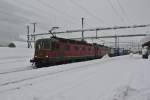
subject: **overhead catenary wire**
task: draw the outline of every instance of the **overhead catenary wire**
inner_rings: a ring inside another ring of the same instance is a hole
[[[112,2],[110,1],[112,0],[107,0],[108,2],[108,3],[116,15],[117,16],[118,16],[123,23],[126,23],[123,17],[121,16],[120,15],[116,8],[114,6]]]
[[[104,36],[94,37],[96,36],[92,37],[85,37],[85,39],[92,39],[105,38],[116,38],[117,42],[118,41],[118,37],[143,37],[147,35],[145,34],[129,34],[125,35],[109,35],[107,36],[108,35]],[[69,38],[72,39],[76,39],[74,40],[83,39],[81,38]]]
[[[71,19],[67,21],[69,21],[73,23],[75,24],[79,24],[73,20],[79,20],[79,18],[77,18],[73,16],[72,16],[69,14],[61,10],[60,10],[53,6],[49,3],[47,3],[41,0],[38,0],[38,2],[41,2],[39,3],[50,9],[52,9],[56,11],[57,13],[62,15],[65,16],[65,17]],[[73,22],[73,21],[74,21],[75,22]]]
[[[122,18],[122,16],[114,6],[111,0],[107,0],[109,4],[114,12],[121,20],[124,24],[126,24],[129,22],[126,23],[126,19],[125,21],[124,16]],[[115,48],[118,47],[119,47],[119,43],[118,42],[119,42],[119,38],[117,37],[115,37]],[[120,6],[120,1],[119,3],[119,8]],[[116,44],[118,43],[118,45]],[[127,20],[128,20],[128,19],[127,18]],[[116,33],[116,32],[115,31],[115,33]]]
[[[105,23],[104,20],[99,17],[98,17],[94,14],[85,8],[85,7],[73,0],[69,0],[70,2],[81,9],[86,13],[97,20],[98,21],[103,24]]]
[[[89,29],[85,29],[81,30],[83,29],[69,30],[57,32],[53,32],[53,34],[58,34],[71,33],[79,32],[86,31],[94,31],[98,30],[96,31],[105,30],[112,30],[125,29],[130,29],[137,28],[150,27],[150,24],[147,24],[143,25],[135,25],[125,26],[121,26],[107,27],[93,28]],[[35,34],[36,36],[41,35],[48,35],[51,33],[38,33],[40,34]],[[32,36],[34,36],[34,34],[29,35]]]
[[[121,0],[116,0],[118,4],[121,11],[126,19],[128,23],[128,24],[132,24],[131,19],[131,17],[129,20],[128,13],[127,15],[126,11],[120,1]],[[137,30],[133,29],[134,33],[136,33],[136,31]]]
[[[47,19],[50,17],[48,12],[50,12],[50,10],[44,10],[36,6],[36,7],[30,3],[27,3],[25,5],[28,10],[28,11],[32,12],[32,10],[34,10],[33,15],[34,13],[38,15],[37,17],[41,16],[41,17],[44,17]],[[78,24],[73,21],[72,21],[72,19],[71,20],[68,20],[68,17],[64,17],[63,15],[62,19],[66,20],[68,22],[73,24]],[[20,3],[20,4],[25,3],[23,1],[17,1],[17,3]],[[62,13],[59,12],[59,13],[55,11],[55,12],[53,12],[53,13],[57,13],[62,16]],[[43,5],[39,2],[40,5]],[[37,2],[37,0],[34,1]],[[44,8],[45,6],[43,6]],[[39,11],[37,12],[37,10]],[[36,4],[38,4],[36,3]],[[36,13],[35,12],[36,11]],[[30,9],[30,10],[29,9]],[[40,12],[39,12],[40,11]],[[51,12],[52,13],[52,12]],[[66,15],[67,16],[67,15]]]
[[[130,19],[129,19],[127,14],[124,8],[120,2],[119,0],[116,0],[122,13],[123,13],[127,21],[130,23]]]
[[[43,10],[36,6],[36,7],[32,3],[29,3],[28,2],[26,3],[20,0],[17,1],[13,1],[18,3],[18,5],[22,5],[22,4],[25,4],[23,6],[21,6],[22,9],[20,10],[29,11],[32,12],[32,14],[34,14],[35,15],[36,14],[36,16],[42,16],[48,18],[50,16],[48,15],[46,10]],[[25,7],[25,9],[23,9]],[[32,10],[34,10],[33,12]],[[25,6],[23,7],[23,6]],[[37,11],[37,10],[39,10]],[[45,14],[46,13],[46,14]]]
[[[46,13],[45,9],[44,11],[38,7],[36,7],[33,5],[31,5],[36,3],[28,3],[28,2],[26,3],[20,0],[19,1],[17,0],[13,1],[15,0],[12,0],[11,4],[12,3],[17,9],[16,8],[16,12],[13,13],[13,16],[16,16],[15,18],[18,18],[18,20],[22,19],[26,19],[23,24],[26,24],[24,23],[29,24],[31,22],[35,21],[41,24],[42,24],[42,28],[44,26],[48,26],[52,24],[48,23],[46,23],[48,22],[43,19],[48,19],[49,17],[49,15],[44,13]],[[15,17],[13,17],[12,18],[8,18],[11,19]],[[13,3],[14,2],[16,3]],[[20,6],[21,5],[23,6]]]

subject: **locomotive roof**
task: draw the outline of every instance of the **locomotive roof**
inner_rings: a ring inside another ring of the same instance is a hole
[[[84,44],[92,46],[93,44],[88,43],[85,41],[81,41],[69,39],[57,37],[51,37],[51,39],[55,39],[65,43],[69,43],[67,42],[71,43],[78,44]]]
[[[66,42],[67,44],[67,42],[79,44],[84,44],[93,45],[86,42],[87,41],[82,41],[74,40],[63,38],[56,37],[52,37],[50,38],[45,38],[37,40],[37,41],[42,40],[48,40],[57,41],[57,40],[61,42]]]
[[[88,43],[85,41],[81,41],[69,39],[57,37],[53,37],[49,38],[39,39],[40,40],[50,40],[55,39],[61,41],[59,42],[63,42],[68,43],[68,42],[72,43],[81,44],[92,45],[96,45],[100,47],[106,47],[107,49],[107,46],[102,45],[94,43],[93,44],[89,43]]]
[[[57,39],[62,42],[67,42],[76,43],[85,44],[89,44],[85,41],[81,41],[69,39],[56,37],[52,37],[52,38]]]

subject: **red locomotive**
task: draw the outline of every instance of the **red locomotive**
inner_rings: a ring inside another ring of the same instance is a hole
[[[79,41],[68,39],[60,38],[56,37],[52,37],[50,38],[40,39],[36,41],[35,46],[35,51],[34,58],[31,60],[29,60],[33,63],[35,63],[35,65],[37,68],[49,65],[54,65],[63,63],[67,63],[71,62],[87,60],[91,59],[100,58],[106,54],[109,53],[110,49],[108,47],[101,45],[95,44],[91,44],[84,41]]]

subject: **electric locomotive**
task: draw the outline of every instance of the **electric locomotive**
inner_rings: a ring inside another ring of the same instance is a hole
[[[68,39],[55,37],[54,36],[50,38],[48,38],[40,39],[36,41],[35,46],[35,51],[34,58],[29,61],[33,63],[34,63],[37,68],[42,67],[48,66],[52,65],[61,64],[72,62],[87,60],[98,58],[100,58],[111,51],[110,50],[108,47],[102,45],[94,44],[87,43],[86,41],[80,41]]]

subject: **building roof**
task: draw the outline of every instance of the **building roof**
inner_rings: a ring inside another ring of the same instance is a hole
[[[150,34],[149,34],[144,38],[142,40],[142,46],[150,46]]]

